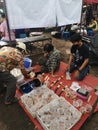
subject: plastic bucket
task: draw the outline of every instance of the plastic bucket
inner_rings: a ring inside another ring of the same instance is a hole
[[[70,33],[66,31],[64,32],[62,32],[62,38],[65,40],[69,40],[70,38]]]
[[[32,61],[32,60],[28,58],[24,58],[24,67],[27,69],[31,67]]]

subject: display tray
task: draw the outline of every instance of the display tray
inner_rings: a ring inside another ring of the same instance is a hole
[[[37,112],[37,118],[40,123],[44,129],[45,130],[70,130],[80,119],[82,115],[82,113],[78,110],[62,97],[61,97],[57,99],[52,101],[48,104],[43,107],[39,110]]]
[[[32,91],[33,89],[33,85],[28,82],[23,84],[19,87],[19,88],[22,94],[28,93]]]
[[[30,113],[33,117],[36,117],[36,112],[42,107],[49,103],[51,103],[49,102],[55,99],[59,98],[55,93],[44,85],[38,88],[34,89],[32,89],[34,90],[30,92],[30,93],[22,95],[20,98],[22,102],[26,108]]]
[[[31,80],[22,84],[19,86],[19,89],[23,95],[24,94],[31,92],[35,87],[40,87],[41,86],[41,82],[37,79],[32,79],[34,80]]]

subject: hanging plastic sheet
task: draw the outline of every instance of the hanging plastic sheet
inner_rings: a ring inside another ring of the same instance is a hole
[[[81,13],[82,4],[82,0],[35,0],[23,0],[5,0],[5,2],[7,9],[9,24],[11,29],[26,28],[32,28],[49,27],[55,27],[57,23],[59,26],[76,23],[80,21]]]
[[[84,2],[90,4],[94,3],[98,3],[98,0],[84,0]]]

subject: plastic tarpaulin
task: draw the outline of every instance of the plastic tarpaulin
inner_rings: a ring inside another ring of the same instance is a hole
[[[8,18],[10,27],[10,29],[28,28],[32,28],[49,27],[53,27],[57,25],[58,23],[58,26],[66,25],[68,24],[79,23],[80,21],[81,16],[82,0],[35,0],[37,1],[33,0],[5,0],[6,5],[7,9]]]
[[[90,4],[94,3],[98,3],[98,0],[84,0],[85,3],[89,3]]]
[[[57,17],[57,20],[58,26],[71,24],[76,23],[80,23],[81,12],[82,2],[81,0],[58,0],[57,2],[56,11],[57,15],[56,13]]]

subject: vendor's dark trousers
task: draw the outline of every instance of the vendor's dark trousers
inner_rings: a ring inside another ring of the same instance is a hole
[[[46,65],[47,59],[43,57],[44,58],[40,58],[39,60],[39,64],[41,67],[41,72],[44,73],[48,73],[49,71],[47,66]]]
[[[6,86],[6,93],[5,98],[5,102],[9,102],[13,101],[15,95],[16,89],[16,78],[8,72],[1,72],[0,70],[0,92],[2,92],[5,88]]]
[[[77,80],[83,80],[85,76],[89,73],[89,66],[85,67],[80,73],[78,78],[77,76]],[[73,62],[70,67],[69,73],[70,72],[71,73],[76,70],[77,70],[77,67]]]

